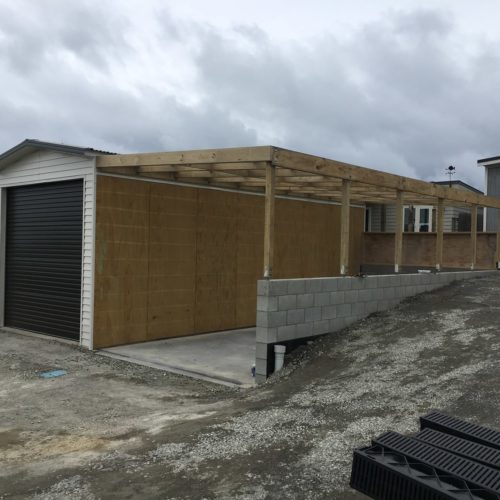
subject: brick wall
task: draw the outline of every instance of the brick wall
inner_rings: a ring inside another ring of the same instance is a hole
[[[497,271],[462,271],[458,272],[425,273],[358,277],[318,278],[302,279],[264,280],[258,282],[256,333],[256,382],[259,383],[265,380],[272,370],[274,357],[273,344],[280,344],[337,331],[373,313],[390,309],[406,298],[447,285],[453,281],[489,275]]]

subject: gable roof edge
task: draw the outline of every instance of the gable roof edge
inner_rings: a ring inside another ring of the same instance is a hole
[[[102,151],[91,148],[87,148],[62,144],[48,142],[31,139],[25,139],[25,140],[1,154],[0,155],[0,170],[14,162],[33,152],[40,150],[55,151],[71,155],[94,157],[94,156],[101,155],[115,154],[106,151]]]

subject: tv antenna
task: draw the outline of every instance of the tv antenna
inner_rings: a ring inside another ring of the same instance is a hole
[[[452,185],[452,175],[454,175],[456,171],[456,169],[454,166],[450,165],[446,170],[446,173],[449,177],[449,186],[451,189]]]

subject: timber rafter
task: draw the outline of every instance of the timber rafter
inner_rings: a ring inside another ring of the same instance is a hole
[[[343,180],[350,180],[350,202],[357,204],[373,203],[396,204],[398,191],[404,193],[405,204],[436,205],[441,198],[443,205],[464,206],[480,206],[500,208],[500,199],[384,172],[324,158],[270,146],[201,150],[173,152],[97,156],[96,162],[99,172],[158,179],[168,181],[264,193],[266,185],[266,167],[271,164],[275,170],[275,194],[280,195],[341,202]]]

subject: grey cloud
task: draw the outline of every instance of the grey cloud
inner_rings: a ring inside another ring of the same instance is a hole
[[[484,110],[497,105],[498,73],[487,77],[489,60],[494,59],[500,54],[496,47],[487,46],[486,53],[472,56],[464,50],[460,60],[456,61],[457,43],[452,22],[445,12],[417,10],[411,13],[396,13],[383,20],[363,27],[347,41],[341,42],[332,35],[325,37],[308,46],[285,48],[253,36],[251,31],[241,32],[249,44],[256,38],[253,50],[245,52],[230,40],[215,33],[206,33],[202,49],[197,56],[200,83],[222,102],[226,102],[239,117],[255,117],[255,113],[261,113],[261,120],[271,120],[269,128],[276,131],[276,139],[285,146],[361,163],[365,165],[429,179],[442,178],[445,166],[467,158],[467,164],[456,165],[461,178],[480,186],[474,159],[500,150],[495,134],[499,119]]]
[[[190,84],[197,98],[185,103],[181,97],[142,82],[128,89],[114,80],[108,62],[124,66],[141,57],[128,41],[123,16],[104,9],[92,10],[96,3],[69,3],[55,10],[52,0],[39,3],[47,9],[25,19],[17,7],[0,7],[0,69],[5,75],[0,96],[0,144],[5,148],[28,136],[121,151],[138,151],[248,145],[269,143],[407,175],[430,179],[442,179],[445,167],[452,163],[458,168],[457,177],[482,187],[475,159],[500,153],[497,137],[500,119],[494,112],[499,107],[500,47],[498,41],[477,41],[476,51],[461,50],[461,37],[447,13],[430,10],[395,12],[383,19],[361,27],[348,38],[341,39],[330,32],[304,42],[278,42],[257,26],[238,25],[230,32],[217,31],[213,26],[177,21],[168,10],[157,11],[149,43],[161,43],[167,52],[172,44],[183,47],[196,75]],[[53,51],[68,50],[78,61],[92,65],[100,78],[89,79],[81,66],[61,66]]]
[[[47,0],[36,2],[20,0],[9,4],[0,4],[0,33],[6,38],[0,44],[0,55],[8,61],[10,68],[19,73],[27,75],[35,71],[42,70],[44,65],[55,65],[63,63],[59,54],[65,51],[72,53],[79,61],[106,69],[108,57],[119,57],[119,52],[113,48],[128,49],[125,35],[129,24],[127,20],[112,9],[107,11],[96,2],[85,0],[63,4],[56,0]]]

